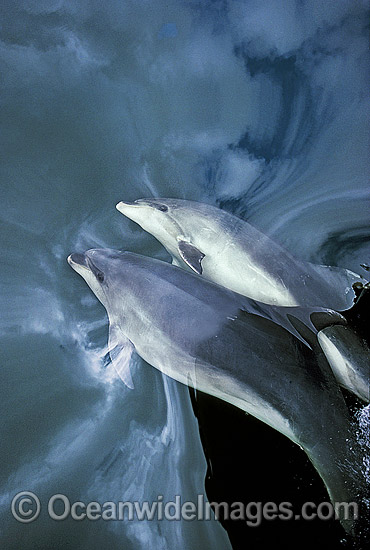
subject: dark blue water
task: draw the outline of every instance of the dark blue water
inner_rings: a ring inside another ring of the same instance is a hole
[[[73,501],[155,500],[161,494],[168,502],[177,494],[195,502],[198,494],[205,494],[206,461],[188,390],[137,360],[134,371],[135,391],[127,390],[104,362],[107,337],[106,312],[64,260],[69,253],[103,245],[168,259],[160,244],[113,209],[116,202],[150,196],[179,197],[210,202],[237,214],[270,235],[300,258],[361,271],[360,264],[369,262],[370,240],[368,170],[368,40],[366,2],[344,1],[190,1],[4,0],[1,4],[1,226],[2,244],[0,341],[1,359],[1,464],[0,475],[1,535],[3,548],[83,548],[230,549],[229,537],[218,522],[154,521],[150,522],[54,521],[47,517],[46,505],[51,494],[63,493]],[[10,514],[11,497],[23,489],[35,492],[43,503],[40,517],[31,524],[19,524]],[[237,455],[235,443],[230,454]]]

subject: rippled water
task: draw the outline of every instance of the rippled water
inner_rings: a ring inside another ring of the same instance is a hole
[[[2,377],[0,401],[2,419],[0,493],[3,548],[103,548],[197,548],[230,549],[227,534],[218,522],[52,522],[43,508],[40,518],[29,526],[16,523],[9,511],[11,497],[20,490],[33,490],[45,504],[52,493],[66,493],[71,501],[155,500],[159,494],[169,501],[177,494],[189,501],[204,493],[206,463],[188,390],[137,360],[134,393],[125,388],[104,365],[108,325],[104,310],[81,279],[68,267],[65,258],[70,252],[100,246],[122,248],[169,260],[159,243],[113,209],[116,202],[148,196],[171,196],[205,201],[237,214],[274,238],[302,259],[346,267],[358,272],[369,259],[369,200],[367,155],[368,73],[367,15],[365,2],[308,0],[279,3],[272,1],[126,1],[4,0],[1,6],[1,87],[2,143],[0,220],[2,239],[0,344]]]

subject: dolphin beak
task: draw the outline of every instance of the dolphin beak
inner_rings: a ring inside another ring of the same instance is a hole
[[[140,205],[138,202],[120,201],[116,206],[117,210],[121,211],[123,209],[135,207],[140,207]]]
[[[82,267],[82,268],[89,269],[87,262],[87,258],[85,254],[78,253],[74,253],[70,255],[69,255],[67,259],[67,260],[69,264],[73,269],[77,270]]]
[[[127,217],[134,220],[133,213],[134,210],[144,206],[145,205],[135,202],[127,202],[121,201],[116,205],[116,209],[121,213]]]
[[[140,204],[136,201],[120,201],[116,206],[116,207],[118,210],[120,206],[140,206]]]

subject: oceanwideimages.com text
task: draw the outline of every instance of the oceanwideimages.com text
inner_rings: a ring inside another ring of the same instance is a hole
[[[257,527],[264,521],[283,520],[281,521],[302,520],[310,521],[314,519],[325,520],[342,518],[354,520],[358,519],[358,505],[354,502],[342,502],[333,504],[329,502],[324,502],[317,504],[310,502],[305,502],[298,512],[291,502],[282,502],[278,504],[274,502],[251,502],[247,503],[239,502],[230,503],[222,502],[208,502],[204,495],[198,495],[196,502],[190,501],[183,501],[180,495],[176,495],[173,500],[165,501],[163,495],[159,495],[155,501],[123,501],[117,502],[109,501],[102,503],[95,501],[88,502],[80,501],[73,502],[64,494],[55,494],[43,505],[35,493],[28,491],[23,491],[14,496],[11,503],[11,513],[18,522],[27,523],[34,521],[40,516],[41,511],[44,507],[48,516],[55,521],[62,521],[68,518],[78,521],[84,520],[93,521],[101,520],[106,521],[146,521],[157,520],[178,521],[182,520],[189,521],[208,521],[213,519],[243,521],[250,527]]]

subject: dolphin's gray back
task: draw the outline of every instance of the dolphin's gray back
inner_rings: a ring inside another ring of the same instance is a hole
[[[312,343],[317,330],[310,317],[320,315],[321,325],[326,326],[345,321],[337,312],[319,307],[283,307],[267,305],[241,295],[187,271],[158,260],[126,252],[125,257],[130,269],[121,269],[117,276],[125,275],[119,284],[126,287],[130,285],[130,293],[139,297],[137,307],[143,307],[155,319],[155,323],[164,330],[178,331],[178,339],[187,334],[199,338],[209,335],[217,327],[224,326],[224,323],[238,315],[244,314],[245,321],[248,313],[272,321],[266,329],[267,333],[277,331],[280,325],[308,346]],[[297,330],[298,323],[304,327],[304,331]],[[243,330],[248,331],[248,325],[244,321]]]

